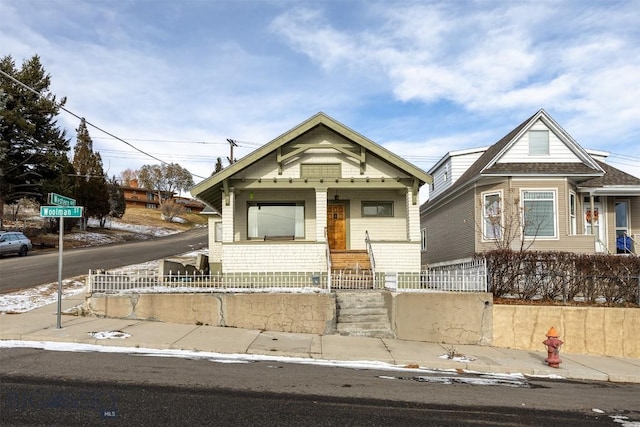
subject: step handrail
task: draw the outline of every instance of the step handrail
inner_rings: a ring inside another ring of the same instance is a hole
[[[365,243],[370,262],[373,281],[373,285],[374,289],[378,287],[376,285],[375,264],[375,258],[373,253],[373,249],[371,244],[371,240],[369,235],[368,230],[365,230]]]
[[[327,273],[327,285],[328,291],[331,291],[332,283],[332,272],[331,253],[329,244],[327,227],[324,227],[325,242],[326,250]]]

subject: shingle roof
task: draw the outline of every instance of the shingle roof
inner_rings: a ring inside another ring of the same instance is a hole
[[[483,175],[511,175],[515,174],[522,175],[568,175],[592,175],[600,172],[582,163],[559,163],[561,162],[545,163],[517,162],[519,163],[497,163],[488,168],[483,171]]]
[[[640,186],[640,178],[638,178],[601,161],[596,161],[606,173],[602,176],[585,181],[580,184],[580,187],[597,187],[629,185],[632,186]]]
[[[520,124],[501,139],[490,147],[446,190],[424,204],[422,208],[426,208],[460,189],[484,176],[497,175],[502,176],[551,175],[572,176],[577,177],[582,176],[586,178],[590,175],[594,177],[581,183],[580,187],[624,186],[628,185],[635,186],[640,185],[640,179],[619,170],[605,163],[595,160],[582,150],[563,129],[552,120],[543,110],[540,110]],[[522,131],[532,124],[535,119],[540,116],[544,116],[557,127],[559,132],[582,153],[584,162],[561,163],[557,162],[544,163],[540,162],[536,163],[515,162],[511,163],[496,163],[497,158]]]

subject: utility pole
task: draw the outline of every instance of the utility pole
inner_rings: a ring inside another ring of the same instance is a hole
[[[228,157],[227,158],[230,164],[233,164],[235,161],[233,151],[234,151],[234,147],[237,147],[238,146],[235,140],[228,138],[227,139],[228,143],[229,141],[230,147],[230,156]]]

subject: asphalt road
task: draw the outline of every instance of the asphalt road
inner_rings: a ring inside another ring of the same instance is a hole
[[[110,245],[71,249],[63,251],[63,279],[87,274],[90,269],[111,269],[123,266],[151,261],[207,247],[207,228],[197,228],[185,232],[141,241],[129,242]],[[7,256],[0,258],[0,294],[32,287],[42,284],[57,282],[58,278],[58,249],[52,250],[30,252],[27,257]]]
[[[96,424],[135,425],[407,425],[621,425],[613,416],[625,417],[628,422],[640,422],[640,385],[539,379],[527,379],[522,387],[493,385],[447,384],[416,381],[410,372],[363,370],[276,362],[220,363],[203,358],[183,359],[122,354],[62,352],[18,348],[0,350],[0,425],[92,425]]]

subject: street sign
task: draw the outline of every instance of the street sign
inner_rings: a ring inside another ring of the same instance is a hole
[[[65,217],[78,218],[82,217],[83,207],[79,206],[70,206],[66,207],[62,206],[40,206],[40,217]]]
[[[76,200],[71,198],[60,195],[56,193],[48,193],[48,200],[51,204],[59,206],[75,206],[76,204]]]

